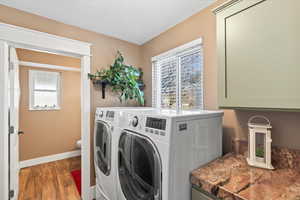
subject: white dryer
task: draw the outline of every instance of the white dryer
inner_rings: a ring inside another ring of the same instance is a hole
[[[95,115],[94,141],[94,159],[96,179],[96,200],[117,200],[116,190],[117,192],[116,181],[117,151],[118,153],[117,144],[117,140],[116,133],[119,132],[119,112],[122,110],[129,110],[127,111],[136,110],[149,110],[153,108],[139,107],[106,107],[102,108],[97,108]]]
[[[190,172],[196,168],[222,155],[222,120],[223,112],[215,111],[201,111],[197,112],[189,111],[183,111],[179,113],[169,110],[158,110],[147,112],[128,112],[124,111],[120,116],[120,125],[122,129],[119,137],[118,148],[118,168],[117,172],[118,186],[117,188],[118,200],[190,200]]]

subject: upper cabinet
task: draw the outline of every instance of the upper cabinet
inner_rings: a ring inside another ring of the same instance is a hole
[[[219,93],[219,106],[222,108],[239,108],[285,110],[300,110],[300,4],[300,0],[232,0],[222,5],[214,10],[217,16],[217,31],[219,83],[218,87]]]

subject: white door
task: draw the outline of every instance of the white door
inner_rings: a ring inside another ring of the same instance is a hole
[[[9,143],[10,147],[10,161],[9,159],[10,169],[9,173],[10,179],[10,199],[16,200],[18,199],[19,181],[19,124],[19,111],[20,95],[19,72],[19,63],[15,48],[10,47],[9,52],[9,73],[10,77],[9,86],[9,111],[10,141]]]

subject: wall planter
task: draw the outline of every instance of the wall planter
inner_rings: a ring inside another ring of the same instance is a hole
[[[106,80],[92,80],[93,84],[96,85],[101,85],[102,91],[102,98],[105,99],[105,93],[106,87],[108,83]]]
[[[94,74],[89,74],[90,79],[94,85],[102,85],[102,98],[105,98],[105,90],[108,85],[112,90],[114,92],[119,95],[120,102],[125,102],[128,100],[134,100],[140,104],[144,106],[144,95],[143,91],[146,85],[143,83],[142,76],[143,75],[142,70],[137,68],[133,66],[124,64],[124,58],[120,52],[118,52],[115,60],[113,64],[108,69],[104,69],[100,71],[99,70]]]

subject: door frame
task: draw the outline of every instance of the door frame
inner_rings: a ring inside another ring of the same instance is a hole
[[[42,32],[37,31],[4,23],[0,23],[0,134],[0,163],[2,163],[0,166],[0,199],[6,200],[9,199],[9,162],[8,164],[9,157],[8,132],[9,134],[8,119],[8,92],[9,70],[9,65],[8,56],[9,46],[52,53],[79,58],[81,59],[81,138],[82,142],[81,153],[82,158],[81,163],[81,172],[82,178],[81,182],[82,188],[81,195],[83,200],[89,200],[93,197],[90,194],[90,118],[91,108],[90,101],[91,97],[90,86],[90,82],[88,78],[88,73],[90,73],[91,66],[90,59],[91,44]]]

